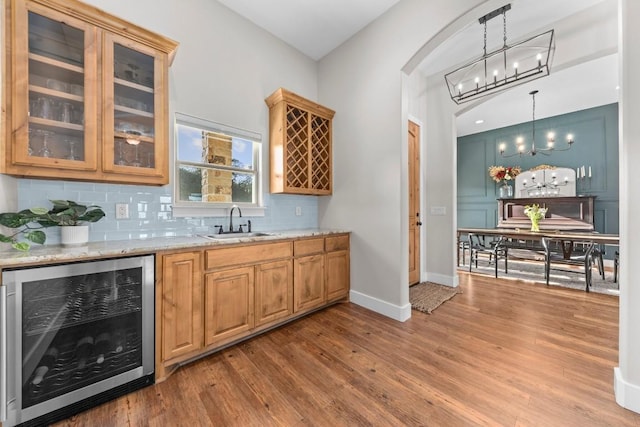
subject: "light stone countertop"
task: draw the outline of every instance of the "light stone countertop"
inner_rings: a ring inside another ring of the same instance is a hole
[[[33,244],[28,252],[22,252],[11,249],[0,251],[0,268],[17,267],[25,265],[80,261],[85,259],[147,254],[163,251],[190,248],[217,247],[243,243],[261,242],[349,233],[348,231],[321,229],[302,229],[267,232],[267,236],[259,236],[235,238],[215,239],[207,238],[200,235],[184,236],[152,237],[154,238],[94,242],[90,242],[86,245],[75,247],[67,247],[60,245],[42,245]]]

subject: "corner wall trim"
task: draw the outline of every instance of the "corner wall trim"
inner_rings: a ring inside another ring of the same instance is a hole
[[[361,306],[393,319],[399,321],[403,322],[407,320],[411,317],[411,306],[409,303],[403,306],[399,306],[362,293],[352,290],[350,292],[350,301],[353,303]]]
[[[620,406],[640,414],[640,386],[628,382],[623,379],[621,371],[619,367],[614,367],[614,392],[616,401]]]
[[[453,276],[444,275],[436,273],[431,273],[427,272],[425,276],[427,281],[452,287],[458,287],[459,283],[458,275],[457,274]]]

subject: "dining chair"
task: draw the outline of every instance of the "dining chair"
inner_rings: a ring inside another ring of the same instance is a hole
[[[577,265],[583,268],[581,272],[585,275],[585,291],[589,292],[592,285],[592,274],[591,270],[593,261],[592,255],[595,245],[592,241],[585,242],[581,242],[581,247],[578,251],[575,245],[570,257],[566,258],[562,246],[563,242],[559,240],[543,237],[542,242],[545,254],[545,281],[549,286],[551,263],[558,264],[573,265]],[[576,270],[563,269],[554,267],[554,269],[572,272]]]
[[[508,258],[508,249],[506,245],[504,236],[500,236],[497,240],[488,239],[487,237],[473,233],[469,233],[468,240],[470,254],[469,259],[469,272],[471,272],[473,264],[475,263],[475,267],[478,268],[478,256],[482,253],[488,255],[489,265],[494,264],[495,266],[495,277],[498,278],[498,263],[500,259],[504,259],[505,274],[508,274],[507,256]]]

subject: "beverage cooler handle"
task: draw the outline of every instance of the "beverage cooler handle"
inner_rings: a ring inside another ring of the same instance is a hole
[[[7,417],[7,335],[7,290],[6,286],[0,286],[0,421],[6,421]]]

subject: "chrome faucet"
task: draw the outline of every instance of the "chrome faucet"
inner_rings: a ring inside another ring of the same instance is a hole
[[[229,220],[229,232],[234,232],[233,225],[233,213],[236,208],[238,209],[239,217],[240,218],[242,218],[242,213],[240,207],[236,206],[238,205],[233,205],[230,211]]]

